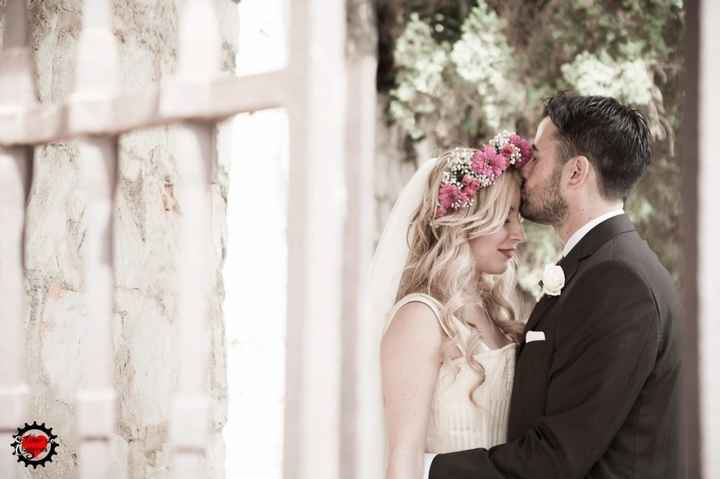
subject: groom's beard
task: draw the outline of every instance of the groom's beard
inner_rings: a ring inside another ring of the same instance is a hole
[[[568,205],[565,199],[561,195],[560,190],[561,168],[556,168],[546,184],[531,193],[526,189],[525,182],[523,182],[522,193],[522,202],[520,210],[523,217],[536,223],[554,226],[564,223],[568,214]]]

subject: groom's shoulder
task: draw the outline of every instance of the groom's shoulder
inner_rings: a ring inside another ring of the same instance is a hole
[[[606,293],[619,287],[626,293],[633,293],[651,296],[650,285],[648,280],[637,265],[623,257],[603,256],[595,256],[587,260],[579,269],[577,281],[585,292],[589,294],[596,294],[601,291]]]
[[[665,351],[674,348],[679,334],[678,323],[682,307],[674,279],[647,243],[635,232],[620,235],[602,246],[592,255],[584,260],[577,274],[578,289],[569,302],[575,305],[586,302],[591,304],[590,308],[600,305],[610,309],[624,310],[622,315],[603,314],[603,322],[611,328],[615,325],[620,326],[626,322],[628,318],[635,319],[634,323],[646,326],[659,332],[657,336],[661,350]],[[632,311],[630,315],[624,313]]]
[[[638,286],[638,289],[646,291],[653,299],[664,298],[670,299],[676,296],[675,284],[670,274],[646,242],[635,232],[628,234],[621,235],[608,242],[587,259],[583,268],[587,280],[592,280],[592,276],[598,276],[598,272],[602,271],[625,284]]]

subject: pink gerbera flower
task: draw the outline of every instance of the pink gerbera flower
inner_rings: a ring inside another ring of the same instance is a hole
[[[485,169],[486,162],[482,150],[477,150],[479,151],[475,152],[471,160],[471,169],[479,175],[483,174]]]
[[[462,181],[464,186],[462,189],[462,191],[468,200],[472,200],[476,193],[479,189],[481,185],[479,180],[469,175],[465,175]]]
[[[465,197],[460,189],[455,185],[446,183],[446,184],[441,185],[438,195],[439,202],[442,207],[446,210],[452,209],[454,204],[463,203],[465,199]]]
[[[465,175],[462,180],[463,186],[464,184],[466,188],[472,188],[476,189],[480,187],[480,182],[475,178],[469,175]]]
[[[493,177],[496,177],[500,175],[504,172],[508,165],[508,159],[504,156],[496,152],[494,147],[490,146],[486,146],[483,151],[484,156],[486,160],[488,167],[491,169]]]
[[[522,159],[516,166],[519,168],[528,162],[532,157],[532,150],[531,146],[528,141],[519,135],[513,133],[508,140],[519,149],[521,153]]]

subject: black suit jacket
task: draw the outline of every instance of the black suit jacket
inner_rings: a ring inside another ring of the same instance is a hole
[[[525,329],[544,332],[546,340],[522,344],[518,352],[509,422],[508,443],[489,449],[476,449],[435,456],[431,466],[429,479],[540,479],[611,478],[674,479],[682,477],[679,456],[679,435],[680,353],[678,341],[679,303],[671,277],[624,214],[605,221],[591,230],[560,263],[567,278],[560,296],[544,296],[535,308]]]

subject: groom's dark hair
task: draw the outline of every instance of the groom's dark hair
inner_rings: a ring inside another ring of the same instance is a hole
[[[549,117],[558,129],[557,137],[563,162],[579,154],[587,157],[599,174],[599,185],[601,194],[609,199],[626,198],[632,188],[645,172],[650,162],[651,154],[651,136],[645,117],[636,109],[622,104],[613,98],[598,96],[575,96],[562,94],[550,98],[546,102],[543,116]]]

